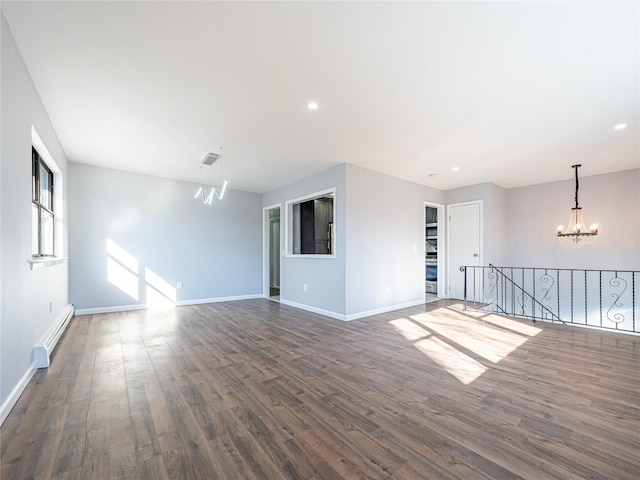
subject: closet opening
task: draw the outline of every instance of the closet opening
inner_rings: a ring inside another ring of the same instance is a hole
[[[281,279],[281,236],[280,205],[272,207],[264,208],[264,221],[265,225],[264,238],[264,255],[265,259],[264,278],[265,282],[263,290],[265,296],[271,300],[280,301]]]
[[[425,256],[424,260],[425,274],[425,302],[433,301],[439,298],[443,295],[443,285],[444,267],[443,263],[444,255],[444,240],[443,236],[444,228],[444,206],[439,204],[434,204],[425,202],[425,244]]]

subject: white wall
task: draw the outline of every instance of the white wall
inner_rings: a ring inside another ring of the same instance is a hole
[[[345,263],[346,255],[345,246],[346,208],[345,187],[346,177],[345,173],[346,165],[343,164],[264,195],[262,202],[265,207],[281,203],[281,249],[286,250],[285,233],[287,222],[285,202],[297,198],[335,187],[336,191],[334,197],[336,213],[334,220],[336,253],[334,258],[314,258],[290,256],[283,256],[281,264],[281,283],[280,296],[282,302],[300,306],[339,318],[345,315],[346,301],[345,276]],[[303,288],[303,284],[307,284],[307,292]]]
[[[640,270],[640,169],[580,178],[579,199],[588,223],[599,223],[600,232],[591,245],[569,246],[560,244],[555,234],[558,225],[567,225],[570,211],[574,204],[575,180],[568,180],[505,190],[493,184],[482,184],[445,191],[444,196],[447,204],[478,200],[483,200],[483,264],[487,265],[562,268]]]
[[[506,190],[494,184],[488,184],[489,194],[489,202],[487,207],[488,215],[484,225],[486,246],[486,253],[489,260],[484,262],[486,264],[491,263],[495,265],[503,265],[506,260],[506,237],[508,230],[506,212]]]
[[[640,270],[640,169],[580,178],[579,203],[583,210],[586,222],[599,224],[599,234],[590,245],[569,246],[560,244],[556,236],[557,225],[567,226],[570,211],[574,204],[575,180],[568,180],[507,190],[506,263],[511,266],[529,266],[562,268]]]
[[[386,311],[424,301],[424,201],[443,203],[443,192],[348,164],[343,164],[263,196],[263,206],[270,206],[280,203],[282,207],[282,244],[284,250],[286,218],[284,214],[286,201],[330,188],[336,187],[336,258],[315,258],[288,256],[282,257],[281,284],[281,301],[342,319],[352,319],[379,311]],[[303,288],[305,283],[308,287],[306,293]]]
[[[347,164],[347,193],[346,197],[347,215],[346,247],[347,251],[346,273],[347,303],[346,313],[349,317],[361,315],[365,312],[373,312],[423,302],[425,289],[424,243],[425,201],[443,203],[444,192]]]
[[[140,307],[157,303],[188,303],[232,297],[257,296],[262,294],[261,249],[261,196],[228,188],[222,201],[215,199],[211,205],[205,205],[200,198],[193,199],[199,185],[190,183],[69,162],[70,234],[70,297],[78,310],[116,310],[132,306]],[[177,282],[182,282],[182,288],[177,289]]]
[[[445,204],[452,204],[482,200],[483,204],[482,217],[483,215],[482,261],[483,265],[493,264],[500,265],[506,260],[504,244],[504,233],[507,229],[506,223],[506,215],[504,190],[500,187],[490,183],[485,183],[449,190],[444,192]]]
[[[1,361],[0,398],[3,416],[12,399],[17,397],[33,369],[33,348],[68,306],[68,263],[64,263],[34,270],[30,269],[32,229],[31,224],[31,169],[32,125],[37,132],[62,173],[63,183],[63,211],[56,213],[66,219],[67,203],[67,159],[4,18],[1,18],[1,37],[1,143],[0,234],[2,247],[1,252],[0,288],[2,300],[0,310],[0,357]],[[65,223],[62,237],[63,247],[62,254],[66,256],[68,243],[67,228]]]

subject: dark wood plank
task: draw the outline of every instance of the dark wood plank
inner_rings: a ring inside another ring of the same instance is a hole
[[[336,321],[263,299],[172,308],[74,317],[55,351],[49,369],[37,372],[0,430],[1,478],[75,479],[96,478],[169,479],[385,479],[524,479],[640,478],[640,337],[461,311],[455,302],[441,301],[349,322]]]

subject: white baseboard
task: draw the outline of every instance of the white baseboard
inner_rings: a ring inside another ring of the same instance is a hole
[[[330,311],[299,303],[284,299],[280,298],[280,303],[290,306],[322,315],[332,318],[344,321],[347,320],[345,315]]]
[[[119,312],[141,310],[152,308],[157,308],[154,306],[149,306],[145,304],[137,304],[133,305],[126,305],[107,307],[76,309],[76,316],[82,315]],[[252,294],[248,295],[221,297],[207,298],[201,299],[183,300],[175,302],[175,306],[181,306],[202,304],[251,299],[259,298],[263,298],[263,294]],[[159,307],[163,309],[167,307]]]
[[[212,298],[200,299],[181,301],[176,302],[176,305],[193,305],[211,303],[216,303],[230,301],[246,300],[249,299],[263,298],[263,294],[251,294],[249,295],[234,296],[224,297],[218,297]]]
[[[421,305],[425,303],[424,299],[417,300],[400,304],[391,305],[367,311],[360,312],[347,315],[342,314],[295,302],[281,298],[280,303],[304,310],[323,315],[332,318],[344,321],[349,321],[397,310],[414,306]]]
[[[279,303],[315,313],[339,320],[344,321],[348,321],[419,305],[425,303],[424,299],[417,300],[409,302],[387,306],[376,309],[346,315],[323,309],[303,304],[280,298]],[[176,306],[192,305],[262,298],[269,298],[263,294],[252,294],[247,295],[198,299],[180,301],[176,302]],[[76,310],[76,315],[81,315],[140,310],[149,308],[153,308],[143,304],[141,305],[129,305],[108,307],[81,309]]]
[[[375,309],[356,313],[347,315],[345,319],[348,321],[358,319],[392,311],[424,304],[425,300],[423,299],[414,301],[382,307]]]
[[[23,392],[37,369],[34,361],[7,397],[0,407],[0,426],[2,425]]]
[[[135,304],[137,305],[127,305],[108,307],[88,308],[80,309],[76,309],[76,316],[92,314],[109,313],[127,311],[142,310],[147,309],[146,305]]]

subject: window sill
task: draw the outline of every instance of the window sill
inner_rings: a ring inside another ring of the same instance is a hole
[[[305,258],[326,259],[335,259],[337,255],[333,254],[286,254],[285,256],[289,258]]]
[[[41,258],[33,259],[29,260],[30,268],[32,270],[48,267],[56,265],[61,264],[67,261],[69,259],[66,257],[58,257],[54,258]]]

